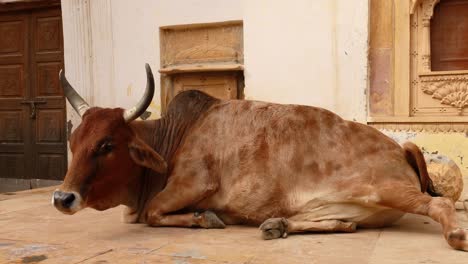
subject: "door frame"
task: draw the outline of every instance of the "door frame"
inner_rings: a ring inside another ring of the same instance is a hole
[[[31,1],[25,0],[23,1],[17,1],[4,3],[0,3],[0,12],[7,12],[20,11],[38,9],[52,7],[58,7],[62,6],[60,0],[41,0]]]

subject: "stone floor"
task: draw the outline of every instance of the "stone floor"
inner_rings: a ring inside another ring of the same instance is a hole
[[[393,227],[385,229],[364,230],[351,234],[321,234],[293,235],[285,239],[267,241],[261,240],[259,231],[255,227],[232,226],[222,230],[187,229],[179,228],[151,228],[144,225],[128,225],[120,222],[120,208],[99,212],[92,210],[86,210],[73,216],[63,215],[50,206],[51,188],[0,195],[0,263],[166,263],[184,264],[189,263],[273,263],[348,263],[380,263],[425,263],[429,264],[440,263],[468,263],[468,252],[461,252],[450,249],[443,239],[439,225],[426,217],[407,215]],[[459,217],[464,227],[468,227],[468,216],[466,212],[459,212]]]

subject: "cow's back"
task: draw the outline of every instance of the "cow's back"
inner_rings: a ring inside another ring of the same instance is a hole
[[[388,171],[398,175],[398,170],[407,170],[410,166],[400,166],[406,163],[402,149],[399,145],[373,128],[353,122],[345,121],[338,116],[324,109],[306,106],[273,104],[262,102],[233,100],[220,102],[214,105],[210,109],[190,130],[174,161],[174,173],[192,173],[208,177],[219,185],[217,192],[194,206],[200,209],[214,209],[221,215],[229,215],[235,221],[240,219],[244,222],[258,223],[269,217],[294,215],[312,201],[323,203],[324,196],[329,203],[334,200],[338,202],[354,197],[359,200],[363,196],[373,195],[365,190],[371,187],[372,182],[384,180],[378,175]],[[413,178],[413,184],[418,184],[417,176]]]

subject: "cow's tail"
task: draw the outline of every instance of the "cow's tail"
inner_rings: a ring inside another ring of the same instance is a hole
[[[423,155],[421,151],[418,146],[411,142],[406,142],[403,146],[408,163],[411,165],[416,172],[418,174],[421,186],[421,192],[425,193],[426,192],[432,196],[442,196],[434,191],[434,187],[432,181],[429,176],[427,169],[426,163]]]

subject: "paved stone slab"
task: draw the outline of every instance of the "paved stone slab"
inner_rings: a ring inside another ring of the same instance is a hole
[[[452,250],[443,239],[440,226],[427,217],[407,215],[392,228],[363,230],[350,234],[320,234],[292,235],[285,239],[262,241],[258,227],[230,226],[225,229],[208,230],[202,229],[170,228],[153,228],[140,224],[125,224],[120,222],[120,212],[122,208],[116,208],[102,212],[87,209],[73,216],[63,215],[50,205],[50,199],[53,188],[40,189],[0,196],[0,263],[165,263],[211,263],[277,264],[292,263],[348,263],[392,263],[468,263],[468,253]],[[468,227],[468,215],[464,212],[460,212],[459,217],[464,227]]]

